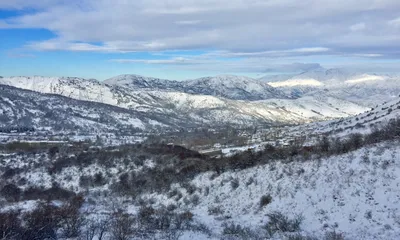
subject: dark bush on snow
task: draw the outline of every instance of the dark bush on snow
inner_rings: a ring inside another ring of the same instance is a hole
[[[330,231],[325,233],[324,240],[343,240],[345,239],[343,234],[341,233],[339,233],[335,231]]]
[[[299,215],[292,219],[289,218],[280,212],[273,212],[269,214],[266,215],[269,219],[266,225],[265,224],[265,228],[270,235],[271,236],[272,236],[277,232],[296,232],[300,230],[300,226],[303,220],[303,217]]]
[[[11,202],[15,202],[20,200],[21,196],[21,192],[22,192],[20,188],[14,184],[8,184],[4,186],[0,192],[1,195],[6,198],[7,201]]]
[[[263,195],[260,199],[260,208],[262,208],[267,205],[271,203],[272,202],[272,198],[271,195],[267,194],[269,195]]]
[[[258,232],[254,231],[247,227],[242,227],[241,225],[232,223],[228,224],[229,223],[223,223],[222,225],[223,229],[222,233],[225,237],[221,238],[223,239],[227,239],[231,240],[236,239],[243,239],[241,240],[253,239],[251,240],[265,239],[265,238],[261,232]]]
[[[47,201],[56,200],[68,200],[76,196],[74,192],[61,188],[57,186],[53,186],[52,188],[46,189],[34,187],[31,187],[22,192],[22,198],[25,200],[49,200]]]
[[[4,171],[3,175],[1,176],[5,179],[7,179],[11,178],[17,174],[21,173],[24,170],[17,168],[11,168],[7,166]]]

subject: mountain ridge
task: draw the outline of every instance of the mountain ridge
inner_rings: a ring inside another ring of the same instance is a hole
[[[163,90],[185,92],[185,93],[207,95],[227,98],[237,100],[261,100],[275,98],[287,98],[287,96],[283,93],[264,82],[249,77],[232,75],[220,75],[212,77],[206,77],[181,81],[169,80],[136,75],[124,74],[102,81],[105,83],[114,86],[124,86],[135,90],[138,89],[142,89]]]
[[[207,95],[191,94],[169,90],[163,91],[148,89],[134,89],[130,87],[118,86],[113,86],[93,80],[89,81],[79,78],[45,78],[41,77],[25,78],[18,77],[1,79],[0,83],[47,94],[55,94],[78,100],[97,102],[136,111],[149,117],[160,116],[177,120],[169,125],[180,125],[184,120],[188,122],[182,126],[190,125],[194,127],[203,126],[212,126],[216,127],[225,124],[238,125],[279,124],[296,124],[319,120],[331,119],[337,117],[344,117],[368,110],[351,103],[332,97],[325,103],[311,97],[295,99],[271,99],[255,101],[236,100]],[[328,102],[329,101],[344,106],[339,109]]]

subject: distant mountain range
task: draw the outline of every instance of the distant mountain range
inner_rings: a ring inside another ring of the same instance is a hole
[[[261,79],[254,79],[240,76],[226,75],[183,81],[176,81],[132,75],[122,75],[103,81],[70,77],[1,77],[0,111],[5,115],[0,120],[0,125],[19,124],[22,117],[27,116],[29,123],[38,126],[44,116],[38,114],[34,117],[31,113],[39,113],[41,107],[50,111],[54,108],[57,115],[76,123],[90,119],[93,123],[105,125],[96,129],[117,129],[116,125],[129,125],[129,119],[138,119],[131,125],[141,129],[192,127],[218,127],[226,124],[231,125],[244,126],[264,124],[294,124],[352,116],[369,110],[372,106],[392,99],[400,93],[400,82],[397,76],[349,73],[336,69],[317,69],[309,72],[293,75],[268,76]],[[75,111],[88,113],[93,112],[109,119],[106,124],[95,117],[84,117],[79,120],[68,116],[79,116]],[[49,124],[50,128],[60,129],[55,122],[63,123],[60,119],[54,117],[54,124]],[[20,89],[35,91],[27,92]],[[7,92],[10,97],[5,97]]]
[[[261,80],[293,97],[300,97],[306,95],[312,95],[314,92],[323,90],[333,96],[354,102],[364,106],[371,107],[386,101],[396,98],[400,93],[400,75],[378,74],[357,73],[339,69],[326,69],[321,68],[310,71],[294,75],[282,75],[266,76],[260,79]]]
[[[212,77],[206,77],[193,80],[181,81],[177,81],[153,78],[145,77],[137,75],[121,75],[119,76],[105,80],[104,83],[115,86],[121,86],[136,90],[141,89],[145,89],[167,91],[173,91],[193,94],[208,95],[236,100],[250,100],[248,101],[262,100],[276,98],[283,99],[288,97],[283,92],[271,86],[265,82],[243,76],[227,75],[223,75]]]

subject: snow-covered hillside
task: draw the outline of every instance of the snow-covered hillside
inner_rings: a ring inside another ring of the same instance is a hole
[[[121,132],[127,129],[132,131],[136,129],[143,130],[145,129],[150,130],[157,126],[174,127],[176,123],[184,124],[186,122],[156,114],[149,116],[133,110],[129,110],[109,105],[93,102],[82,101],[57,95],[44,94],[3,85],[0,85],[0,127],[4,128],[23,127],[32,127],[38,130],[66,131],[64,133],[75,132],[89,133],[110,132]]]
[[[400,162],[398,143],[392,143],[388,142],[364,148],[352,153],[308,162],[273,163],[236,172],[228,172],[216,177],[211,173],[206,173],[198,176],[191,182],[198,190],[193,194],[199,197],[198,206],[190,205],[189,209],[210,226],[216,232],[221,231],[221,221],[225,221],[256,228],[266,223],[266,214],[277,211],[291,217],[300,214],[305,218],[301,226],[305,233],[322,239],[325,232],[334,230],[343,235],[345,239],[398,239],[400,235],[400,192],[399,188]],[[184,190],[176,185],[177,190],[184,192],[183,198],[177,201],[165,195],[149,195],[149,198],[157,199],[157,204],[175,204],[179,206],[185,206],[184,202],[185,196],[191,196]],[[270,195],[272,199],[271,203],[265,206],[260,206],[261,197]]]
[[[318,136],[327,135],[331,138],[341,137],[342,138],[352,134],[368,134],[393,120],[400,118],[400,96],[390,101],[376,106],[372,110],[350,117],[325,121],[319,121],[311,123],[288,127],[273,129],[268,132],[273,132],[280,133],[280,139],[292,139],[302,137],[307,137],[308,144],[312,144]]]
[[[170,147],[158,148],[158,146],[133,146],[129,148],[78,150],[61,150],[52,157],[49,150],[35,153],[5,154],[0,155],[0,175],[8,180],[1,184],[15,184],[27,197],[34,189],[38,195],[42,190],[56,187],[77,192],[86,192],[85,213],[95,218],[114,213],[115,207],[130,214],[137,214],[144,206],[153,209],[168,209],[169,213],[176,212],[189,211],[203,232],[189,231],[175,239],[236,239],[224,226],[234,223],[254,230],[260,239],[268,239],[263,227],[267,225],[270,219],[267,214],[279,212],[291,219],[299,215],[303,217],[299,229],[294,232],[286,232],[282,229],[273,234],[273,239],[287,239],[288,235],[299,234],[323,239],[326,232],[335,232],[344,239],[387,240],[400,238],[400,168],[399,141],[393,140],[366,146],[346,154],[323,157],[313,156],[306,160],[301,157],[279,161],[269,161],[262,165],[218,173],[212,170],[206,171],[189,178],[178,178],[185,174],[191,175],[195,167],[185,168],[193,164],[200,169],[205,164],[213,164],[213,160],[202,159],[189,151],[185,153],[194,155],[178,160],[185,150],[177,148],[176,152]],[[3,209],[19,209],[29,211],[35,205],[33,200],[22,200]]]
[[[162,115],[174,119],[184,119],[193,126],[200,124],[206,124],[212,126],[229,123],[230,124],[249,125],[269,123],[290,124],[308,122],[318,120],[323,120],[340,117],[345,117],[366,111],[368,108],[360,107],[352,103],[330,97],[321,98],[312,96],[298,99],[274,99],[258,101],[244,101],[232,99],[235,95],[250,98],[261,92],[265,98],[280,95],[273,88],[265,84],[261,84],[248,78],[223,76],[215,78],[209,78],[185,82],[190,88],[184,89],[198,89],[195,91],[217,91],[224,92],[229,98],[218,97],[205,94],[191,94],[178,91],[172,86],[177,83],[165,80],[155,79],[143,79],[139,81],[137,76],[133,77],[142,84],[140,86],[138,82],[132,82],[127,76],[123,76],[107,83],[77,78],[16,77],[0,79],[0,83],[43,93],[59,94],[70,98],[87,101],[99,102],[141,112],[148,115],[151,119],[154,115]],[[117,85],[108,85],[112,83]]]
[[[67,97],[79,100],[91,101],[105,103],[115,105],[117,102],[113,98],[113,93],[103,84],[96,80],[90,79],[86,79],[71,77],[43,77],[39,76],[25,77],[5,77],[0,79],[0,84],[5,85],[13,86],[18,88],[45,93],[58,94]]]

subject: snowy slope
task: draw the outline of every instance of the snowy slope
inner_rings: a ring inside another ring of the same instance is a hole
[[[400,77],[395,78],[389,77],[363,76],[358,78],[354,78],[345,82],[345,83],[341,85],[331,86],[328,88],[330,93],[335,96],[367,106],[373,107],[381,103],[395,99],[399,96],[400,92]]]
[[[301,134],[312,135],[330,134],[331,137],[341,137],[346,136],[352,133],[357,133],[368,134],[377,127],[384,125],[391,120],[400,118],[400,97],[398,97],[393,100],[376,106],[371,110],[354,116],[345,118],[326,121],[316,122],[308,124],[285,128],[285,133],[289,136],[297,136]]]
[[[304,221],[301,226],[304,231],[321,239],[326,231],[336,230],[344,235],[346,239],[398,239],[400,235],[400,203],[399,180],[400,168],[398,150],[398,143],[386,143],[364,148],[352,153],[309,162],[273,163],[236,172],[228,172],[214,178],[211,173],[202,174],[192,182],[199,190],[195,193],[200,197],[198,206],[190,206],[190,210],[199,215],[209,226],[218,231],[221,224],[221,219],[233,218],[227,221],[247,226],[256,227],[266,223],[266,214],[275,211],[279,211],[291,217],[301,213],[304,217]],[[260,200],[262,195],[268,195],[272,196],[272,203],[260,209]],[[156,197],[160,203],[168,204],[176,201],[164,195]],[[219,208],[222,212],[216,216],[208,215],[208,209]],[[233,190],[231,182],[236,178],[240,186]],[[179,200],[178,205],[183,204],[183,200]]]
[[[71,77],[48,77],[35,76],[31,77],[6,77],[0,79],[0,84],[12,86],[19,88],[45,93],[57,94],[79,100],[93,101],[98,102],[106,103],[115,105],[116,103],[112,98],[113,94],[101,83],[96,80],[90,79],[86,79]]]
[[[342,234],[347,239],[383,240],[400,238],[400,167],[399,142],[394,141],[370,145],[350,153],[320,159],[314,158],[307,161],[275,162],[234,172],[226,172],[219,174],[210,171],[197,175],[189,183],[194,191],[188,192],[187,183],[173,184],[171,189],[161,193],[146,193],[136,198],[156,209],[165,206],[176,206],[177,210],[189,211],[193,213],[196,220],[206,225],[212,232],[216,239],[221,239],[222,227],[223,223],[234,223],[250,227],[261,234],[261,228],[268,220],[267,214],[278,211],[291,218],[300,213],[304,218],[301,225],[302,233],[323,239],[325,232],[335,231]],[[132,212],[137,211],[136,201],[131,197],[117,197],[113,194],[107,194],[112,183],[118,181],[118,177],[126,172],[143,170],[146,163],[151,166],[149,161],[138,161],[138,157],[143,152],[138,152],[127,156],[116,154],[110,168],[93,161],[83,166],[65,166],[51,175],[47,169],[53,163],[50,159],[36,155],[0,155],[0,163],[2,167],[9,167],[22,170],[17,172],[6,181],[15,182],[23,189],[33,186],[49,188],[54,180],[64,188],[83,192],[85,188],[80,182],[81,176],[93,176],[97,173],[102,173],[108,183],[103,186],[88,187],[86,192],[94,200],[94,214],[99,213],[110,212],[116,207]],[[260,206],[261,197],[271,195],[272,202],[264,206]],[[73,159],[91,155],[85,154],[70,157]],[[102,156],[95,152],[93,160]],[[276,239],[288,239],[276,235]],[[1,168],[0,173],[4,173],[5,168]],[[23,177],[26,181],[17,181]],[[130,161],[124,161],[126,156]]]
[[[101,132],[110,132],[123,131],[123,129],[152,129],[157,126],[174,127],[176,121],[184,125],[184,121],[180,122],[176,119],[166,118],[165,116],[154,114],[150,116],[144,114],[133,110],[129,110],[99,103],[76,100],[58,95],[43,94],[31,91],[16,88],[8,86],[0,85],[0,127],[4,128],[13,127],[33,127],[36,129],[43,129],[56,131],[73,132],[88,132],[92,133]]]
[[[266,118],[276,119],[280,119],[281,123],[287,121],[286,119],[291,118],[291,122],[298,123],[309,121],[316,121],[324,119],[329,119],[341,117],[351,116],[355,114],[364,112],[369,109],[358,105],[332,97],[324,96],[319,98],[307,96],[295,100],[281,99],[274,99],[252,102],[245,107],[243,111],[253,112]]]

